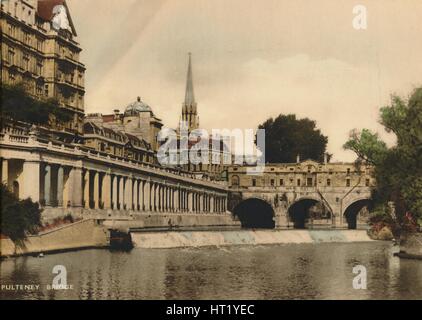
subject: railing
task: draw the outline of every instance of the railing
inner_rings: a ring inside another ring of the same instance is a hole
[[[66,144],[58,141],[54,141],[32,135],[11,134],[2,132],[0,135],[0,141],[3,143],[19,144],[27,146],[44,148],[45,149],[63,153],[64,152],[71,156],[76,156],[74,155],[83,156],[92,159],[98,159],[109,163],[113,163],[119,165],[130,166],[141,169],[148,170],[150,173],[159,175],[165,173],[197,181],[202,181],[211,182],[216,185],[225,186],[224,181],[213,181],[208,177],[197,178],[193,173],[179,169],[166,168],[155,164],[146,163],[118,156],[105,153],[106,152],[97,151],[81,145]],[[26,130],[22,130],[23,133]],[[11,130],[6,130],[7,132]]]

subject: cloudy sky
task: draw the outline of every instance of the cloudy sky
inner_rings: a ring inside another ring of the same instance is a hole
[[[376,130],[392,141],[377,122],[379,107],[389,103],[391,92],[406,96],[415,86],[422,85],[422,0],[213,0],[67,0],[83,51],[82,60],[87,65],[86,82],[86,112],[110,113],[116,108],[122,110],[139,96],[152,107],[155,113],[169,128],[177,126],[184,94],[188,52],[192,52],[195,92],[202,128],[255,128],[269,117],[284,113],[295,113],[299,116],[315,119],[322,132],[329,137],[329,150],[336,160],[345,161],[354,160],[354,154],[341,150],[352,128],[368,128]],[[355,30],[352,25],[354,5],[366,5],[368,15],[367,30]]]

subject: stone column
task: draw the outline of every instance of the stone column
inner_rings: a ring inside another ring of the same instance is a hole
[[[139,181],[138,192],[139,210],[142,211],[144,211],[145,200],[145,196],[144,192],[145,192],[144,188],[145,186],[145,182],[142,180]]]
[[[162,205],[162,197],[161,199],[162,191],[162,186],[159,184],[157,184],[156,187],[156,198],[155,196],[156,202],[156,211],[159,212],[162,210],[161,203]]]
[[[210,196],[210,206],[209,210],[211,214],[212,213],[214,212],[214,197],[212,196]]]
[[[200,194],[199,201],[200,202],[199,206],[199,210],[200,212],[204,212],[205,210],[205,198],[203,194]]]
[[[151,206],[151,211],[154,212],[156,211],[156,205],[155,201],[156,191],[156,186],[154,182],[151,182],[151,187],[150,191],[151,201],[150,199],[151,203],[150,202]]]
[[[106,173],[103,178],[102,185],[102,194],[101,192],[102,197],[102,201],[104,204],[104,209],[111,209],[111,197],[112,199],[111,192],[111,175],[108,173]]]
[[[179,189],[177,186],[174,191],[174,210],[175,212],[179,212],[180,211],[179,202]]]
[[[144,184],[144,209],[145,211],[149,211],[151,210],[150,205],[151,202],[150,201],[150,182],[148,181],[147,180]]]
[[[164,185],[162,189],[162,211],[165,212],[167,211],[167,186]]]
[[[82,207],[83,199],[83,172],[82,168],[76,168],[76,167],[71,169],[71,171],[69,175],[70,184],[69,191],[69,197],[71,204],[72,207]]]
[[[119,177],[119,197],[118,201],[119,205],[119,210],[123,210],[124,206],[124,200],[125,188],[124,177]]]
[[[118,177],[114,175],[112,179],[112,198],[113,210],[117,210],[118,206]]]
[[[21,199],[31,198],[35,202],[40,202],[40,163],[38,162],[25,161],[23,165],[23,187]],[[2,162],[7,161],[6,159]]]
[[[133,201],[134,211],[138,211],[139,209],[139,197],[138,184],[138,180],[135,178],[133,182]]]
[[[47,206],[51,206],[52,202],[51,204],[51,173],[52,169],[50,165],[48,163],[45,167],[44,184],[44,195],[45,205]]]
[[[126,187],[125,198],[126,210],[132,210],[133,206],[133,181],[131,177],[128,177],[126,181]]]
[[[190,213],[193,212],[194,200],[193,193],[194,192],[190,191],[188,193],[188,210]]]
[[[170,190],[170,209],[173,213],[175,210],[175,197],[174,199],[175,193],[175,188],[171,187]]]
[[[59,166],[58,168],[57,175],[57,201],[58,207],[63,207],[63,198],[64,180],[64,170],[63,166]]]
[[[94,209],[99,209],[99,197],[100,193],[99,188],[99,172],[95,171],[94,173],[93,182],[93,195]]]
[[[1,183],[7,186],[9,185],[9,176],[8,171],[9,165],[9,160],[7,159],[2,159],[2,172]]]
[[[89,196],[90,174],[89,170],[86,170],[84,174],[84,190],[83,194],[84,202],[84,207],[85,209],[89,209]]]
[[[169,212],[172,212],[172,193],[173,191],[171,186],[167,187],[167,207]]]
[[[166,211],[171,212],[171,187],[167,186],[166,189]]]

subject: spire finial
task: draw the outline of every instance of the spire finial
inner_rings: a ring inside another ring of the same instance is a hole
[[[195,99],[194,95],[193,82],[192,67],[191,56],[192,56],[191,52],[188,52],[189,60],[188,64],[187,81],[186,86],[185,101],[185,105],[191,105],[195,104]]]

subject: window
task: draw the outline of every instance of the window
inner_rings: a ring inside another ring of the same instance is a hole
[[[16,27],[13,25],[9,25],[8,32],[9,30],[9,35],[14,38],[15,38],[16,34]]]
[[[301,180],[299,179],[297,179],[297,186],[300,186],[301,184]]]
[[[9,81],[12,83],[14,83],[16,79],[15,74],[12,72],[10,72],[9,75]]]
[[[43,92],[43,88],[42,85],[38,84],[37,83],[36,90],[36,95],[38,96],[42,96]]]
[[[45,96],[49,96],[49,87],[47,83],[44,87],[44,94]]]
[[[326,181],[327,186],[331,186],[331,179],[327,179],[327,183]]]
[[[37,75],[41,75],[42,74],[42,70],[43,66],[42,60],[38,59],[37,61],[36,68],[36,73]]]
[[[310,187],[313,185],[313,179],[311,178],[307,178],[307,186]]]
[[[31,35],[27,32],[23,31],[23,35],[22,39],[24,43],[25,44],[29,46],[33,45],[32,44],[32,39]]]
[[[273,180],[272,178],[270,181],[271,186],[274,186],[275,182],[274,178]]]
[[[346,179],[346,186],[349,187],[350,187],[351,181],[350,183],[350,179]]]
[[[235,176],[232,177],[232,186],[239,186],[239,177],[235,175]]]
[[[36,46],[38,51],[42,51],[43,47],[43,43],[42,39],[38,38],[37,38],[36,42]]]
[[[284,184],[284,180],[282,179],[280,179],[280,186],[283,186]]]
[[[347,168],[347,175],[350,175],[350,168]]]
[[[368,188],[370,185],[370,179],[366,179],[365,184]]]
[[[255,187],[256,187],[256,179],[252,179],[252,186]]]
[[[27,72],[29,69],[29,64],[30,60],[29,55],[25,53],[23,56],[23,67],[22,65],[23,69],[25,69]]]

